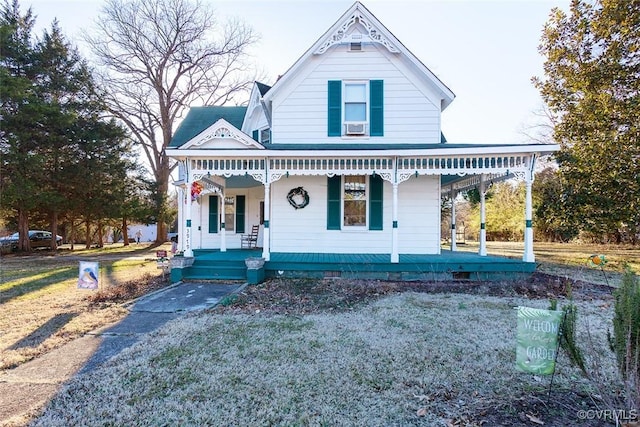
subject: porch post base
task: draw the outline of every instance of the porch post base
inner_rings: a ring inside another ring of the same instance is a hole
[[[171,258],[170,263],[171,268],[170,273],[170,279],[171,283],[175,283],[181,281],[184,277],[184,270],[192,265],[193,265],[195,259],[192,257],[179,256]]]
[[[247,280],[248,284],[252,285],[256,285],[263,282],[265,279],[265,272],[264,267],[260,267],[262,268],[251,268],[247,269]]]

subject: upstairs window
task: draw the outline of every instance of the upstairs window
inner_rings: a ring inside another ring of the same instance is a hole
[[[252,139],[263,144],[267,144],[271,142],[271,133],[270,128],[266,128],[253,130],[252,135]]]
[[[270,128],[260,129],[260,141],[262,144],[266,144],[270,143],[271,135]]]
[[[328,136],[332,137],[343,136],[349,137],[366,136],[384,136],[384,93],[382,80],[358,81],[352,81],[330,80],[328,84]]]
[[[345,123],[354,122],[365,122],[367,118],[366,115],[367,108],[366,83],[348,83],[344,85],[345,92],[344,109],[345,114],[344,119]]]

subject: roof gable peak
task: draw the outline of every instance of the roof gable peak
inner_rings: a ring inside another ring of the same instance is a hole
[[[400,51],[394,42],[387,36],[383,26],[360,2],[356,2],[331,29],[325,36],[322,44],[314,50],[314,54],[319,55],[323,54],[331,47],[336,44],[357,43],[376,43],[382,45],[391,53],[399,53]],[[363,27],[364,33],[357,29],[351,31],[352,27],[359,25]]]
[[[328,51],[334,45],[363,42],[362,37],[366,37],[365,43],[373,43],[382,45],[396,56],[397,61],[405,61],[441,95],[440,109],[444,110],[455,98],[454,93],[412,53],[360,2],[356,1],[296,62],[275,82],[273,86],[263,97],[267,105],[285,88],[307,61]],[[354,37],[361,37],[359,41]]]
[[[221,118],[198,135],[180,148],[183,149],[193,148],[204,144],[215,139],[221,140],[234,141],[241,144],[246,148],[264,149],[264,146],[260,144],[241,131],[224,119]]]

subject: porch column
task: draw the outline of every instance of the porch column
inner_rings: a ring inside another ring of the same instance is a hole
[[[264,185],[264,218],[263,241],[263,251],[262,256],[266,261],[270,261],[270,183],[266,182]]]
[[[525,223],[524,246],[523,261],[528,262],[535,262],[535,258],[533,250],[533,239],[532,216],[532,192],[533,170],[527,171],[525,180],[526,184],[525,216]]]
[[[479,247],[479,256],[487,256],[486,243],[486,228],[485,199],[486,187],[485,176],[483,173],[480,177],[480,186],[479,190],[480,196],[480,224]]]
[[[221,215],[220,238],[220,248],[221,252],[226,252],[226,227],[225,220],[226,216],[225,211],[225,195],[221,193]]]
[[[451,251],[455,251],[457,250],[456,243],[456,223],[455,202],[455,194],[452,186],[451,188]]]
[[[192,182],[188,180],[187,184],[186,193],[185,224],[184,253],[184,257],[192,257],[194,256],[192,248],[192,225],[191,227],[192,219],[192,198],[191,194]]]
[[[181,252],[184,253],[184,238],[185,234],[184,229],[184,223],[183,219],[185,214],[185,207],[186,201],[184,197],[186,192],[182,187],[177,187],[178,212],[178,216],[177,231],[178,236],[177,249],[176,247],[177,252]]]
[[[394,182],[392,185],[393,190],[392,209],[392,242],[391,263],[399,263],[398,242],[398,183]]]

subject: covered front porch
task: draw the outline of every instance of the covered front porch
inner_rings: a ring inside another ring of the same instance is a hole
[[[440,237],[440,194],[451,201],[451,234],[455,239],[455,197],[466,190],[477,188],[481,197],[480,257],[486,255],[485,239],[484,196],[491,183],[514,177],[526,181],[526,210],[523,214],[526,226],[524,239],[523,262],[534,263],[531,190],[537,154],[521,147],[503,149],[498,153],[485,152],[487,147],[480,147],[477,154],[456,154],[458,149],[424,149],[411,156],[413,150],[405,150],[402,156],[390,156],[385,149],[367,156],[348,150],[325,152],[262,150],[263,158],[255,157],[255,153],[242,158],[236,153],[222,153],[231,157],[207,158],[210,153],[198,152],[180,162],[179,166],[185,179],[179,182],[178,191],[180,221],[180,249],[188,257],[192,257],[195,251],[204,248],[216,248],[222,252],[240,246],[239,230],[256,224],[259,217],[262,258],[269,262],[273,254],[292,252],[299,248],[302,254],[312,246],[299,242],[299,236],[309,235],[305,242],[317,242],[327,254],[350,251],[355,254],[368,251],[388,256],[387,262],[398,263],[401,253],[438,254]],[[343,196],[341,192],[349,184],[338,182],[336,187],[318,178],[363,177],[363,195],[372,190],[372,178],[378,179],[379,194],[373,204],[370,199],[362,202],[364,212],[376,205],[375,224],[365,219],[356,225],[372,232],[360,234],[357,239],[344,238],[345,232],[354,228],[340,214],[349,193]],[[292,215],[291,207],[284,202],[288,197],[286,190],[303,184],[312,191],[313,206]],[[232,203],[236,192],[242,199],[242,206],[253,204],[250,224],[244,212],[241,220],[228,215],[226,198]],[[213,203],[202,200],[205,194],[217,197]],[[342,247],[345,243],[353,243],[347,250]],[[307,211],[314,211],[314,215],[307,215]],[[452,251],[457,251],[453,240]],[[194,198],[194,187],[198,189]]]
[[[233,249],[222,251],[215,249],[194,250],[193,265],[172,268],[171,275],[173,283],[182,280],[246,280],[257,283],[263,278],[283,277],[290,278],[332,278],[413,281],[435,281],[458,280],[483,281],[518,279],[532,274],[536,267],[535,263],[505,257],[481,255],[475,253],[444,250],[439,254],[399,254],[399,262],[390,262],[390,254],[346,254],[324,253],[286,253],[272,252],[269,260],[259,269],[247,269],[245,259],[262,259],[262,250],[258,249],[247,250]]]

